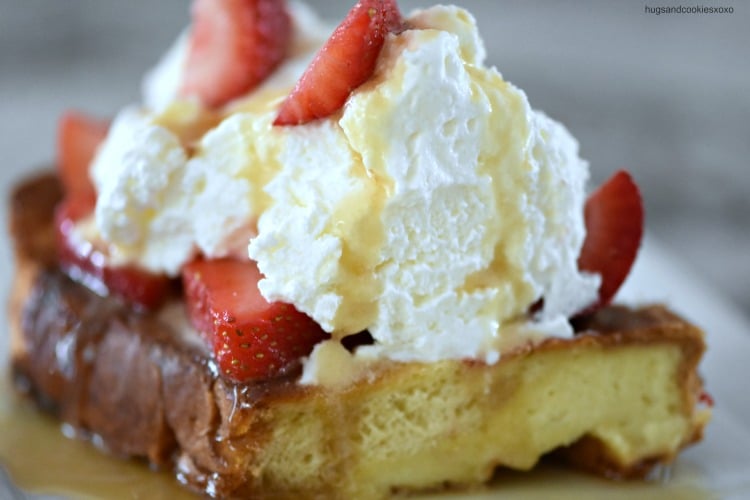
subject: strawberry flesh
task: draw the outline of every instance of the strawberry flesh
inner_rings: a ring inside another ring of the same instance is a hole
[[[93,211],[96,200],[96,192],[89,175],[89,167],[99,145],[106,137],[109,125],[106,121],[98,120],[75,111],[67,111],[58,122],[57,147],[57,169],[66,197],[68,215],[77,220]]]
[[[310,353],[314,345],[329,337],[316,322],[287,303],[277,302],[269,303],[259,292],[258,283],[262,276],[254,262],[243,262],[230,259],[214,260],[196,260],[186,265],[183,270],[183,282],[186,301],[192,323],[212,344],[216,360],[223,376],[237,382],[267,379],[283,374],[299,364],[300,359]]]
[[[368,80],[375,70],[378,57],[388,33],[399,31],[402,27],[401,15],[395,0],[361,0],[352,9],[317,54],[281,107],[273,125],[298,125],[329,116],[341,108],[353,90]]]
[[[76,220],[72,217],[69,203],[66,199],[58,205],[55,214],[55,223],[59,263],[62,270],[73,279],[80,282],[101,295],[114,295],[141,309],[155,309],[161,306],[172,290],[172,282],[166,275],[151,273],[134,266],[111,266],[107,264],[108,257],[101,245],[84,239],[76,229]]]
[[[182,96],[196,96],[206,106],[215,108],[243,95],[264,80],[280,63],[286,56],[292,33],[291,21],[284,0],[195,0],[192,9],[193,23],[181,91]]]
[[[589,314],[609,303],[628,275],[636,257],[642,239],[644,222],[644,209],[639,189],[628,172],[622,170],[617,172],[587,198],[584,214],[587,233],[578,262],[579,270],[600,274],[602,279],[597,301],[580,314]]]
[[[704,390],[700,393],[698,400],[701,404],[710,408],[712,408],[715,406],[715,402],[711,394]]]

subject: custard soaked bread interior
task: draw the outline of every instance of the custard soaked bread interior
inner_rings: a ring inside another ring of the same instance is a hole
[[[212,496],[379,498],[394,491],[474,484],[488,479],[496,466],[529,470],[543,455],[556,449],[569,463],[609,476],[642,476],[656,463],[671,461],[682,447],[699,439],[710,412],[700,402],[703,387],[696,368],[705,347],[701,331],[660,306],[632,309],[609,306],[577,325],[577,335],[570,339],[551,339],[506,353],[497,364],[453,360],[430,363],[380,361],[354,382],[337,387],[303,386],[296,383],[297,373],[261,382],[238,384],[219,377],[208,351],[188,335],[174,313],[175,303],[153,313],[136,312],[115,298],[102,298],[63,275],[53,264],[52,209],[59,194],[54,176],[44,176],[21,187],[14,194],[11,219],[18,265],[11,305],[14,376],[19,387],[86,437],[95,436],[112,454],[147,458],[153,464],[174,469],[178,479]]]
[[[534,349],[510,354],[496,365],[447,361],[432,365],[412,364],[389,366],[369,379],[340,392],[317,392],[315,404],[301,399],[293,410],[281,406],[270,410],[275,426],[271,442],[260,461],[270,483],[294,481],[288,486],[301,492],[324,477],[352,477],[351,487],[373,488],[369,493],[384,493],[395,486],[408,489],[436,487],[444,481],[460,484],[487,481],[496,465],[529,470],[542,455],[559,447],[572,445],[583,438],[599,444],[600,452],[592,463],[572,449],[567,454],[587,468],[614,475],[637,475],[647,461],[670,460],[678,449],[698,438],[706,415],[694,412],[699,384],[693,372],[702,347],[700,334],[660,308],[635,311],[614,308],[602,313],[637,318],[643,325],[613,334],[583,333],[571,341],[550,341]],[[309,456],[304,468],[289,474],[288,464]]]

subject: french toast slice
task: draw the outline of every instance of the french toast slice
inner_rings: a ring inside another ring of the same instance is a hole
[[[702,331],[659,305],[633,309],[613,305],[579,321],[575,338],[551,339],[506,352],[496,364],[452,360],[435,363],[378,362],[356,381],[336,387],[298,385],[297,374],[250,384],[236,384],[220,377],[208,349],[186,324],[180,301],[154,313],[136,312],[115,298],[99,296],[62,274],[55,264],[52,212],[61,194],[56,177],[47,174],[21,185],[12,196],[11,224],[16,256],[16,270],[10,306],[12,367],[15,386],[87,438],[121,457],[144,457],[155,466],[173,469],[178,479],[198,491],[215,497],[288,498],[383,498],[395,491],[412,491],[478,484],[490,479],[496,466],[527,470],[552,451],[572,465],[610,477],[642,477],[656,464],[672,461],[681,448],[700,439],[711,410],[701,403],[703,390],[697,367],[705,348]]]

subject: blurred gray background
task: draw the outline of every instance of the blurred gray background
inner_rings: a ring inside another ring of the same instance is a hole
[[[742,0],[702,1],[700,5],[732,7],[733,14],[647,14],[646,6],[679,5],[681,0],[491,1],[456,0],[475,13],[487,45],[489,62],[497,66],[506,78],[526,90],[533,106],[564,122],[581,143],[583,156],[591,161],[594,183],[602,180],[619,167],[629,167],[642,187],[646,200],[648,231],[707,280],[722,290],[750,316],[750,8],[750,3]],[[106,118],[123,105],[139,99],[141,74],[154,63],[188,20],[188,0],[0,0],[0,151],[2,155],[2,184],[6,193],[13,180],[53,159],[56,118],[66,108],[79,108]],[[326,16],[341,16],[353,0],[309,1]],[[11,266],[7,241],[0,247],[0,276],[8,276]],[[401,0],[402,11],[432,2]]]

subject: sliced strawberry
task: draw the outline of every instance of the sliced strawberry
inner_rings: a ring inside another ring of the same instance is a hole
[[[218,260],[199,260],[186,265],[183,271],[183,283],[189,312],[193,325],[212,341],[216,359],[223,375],[230,379],[241,382],[269,378],[280,374],[299,362],[300,358],[310,353],[314,345],[328,337],[318,324],[289,304],[278,302],[269,303],[261,294],[257,285],[262,276],[255,263],[222,259]]]
[[[286,55],[292,34],[290,18],[284,0],[195,0],[192,10],[193,24],[181,91],[183,96],[196,96],[208,107],[218,107],[244,94],[262,81],[276,68]]]
[[[701,404],[710,408],[712,408],[715,406],[715,402],[713,397],[707,391],[703,390],[700,394],[698,400]]]
[[[370,78],[374,71],[378,57],[388,33],[400,30],[402,23],[396,0],[360,0],[352,9],[324,45],[304,73],[289,96],[285,100],[274,123],[276,125],[298,125],[331,115],[342,107],[353,90]]]
[[[58,151],[57,167],[68,204],[68,210],[71,217],[77,219],[91,212],[94,206],[96,198],[95,190],[89,176],[89,166],[100,143],[105,139],[109,126],[107,122],[95,119],[74,111],[68,111],[61,118],[58,125],[57,147]]]
[[[172,287],[171,281],[166,275],[156,274],[131,266],[114,267],[108,265],[106,252],[98,245],[85,239],[76,229],[76,220],[71,216],[70,207],[67,200],[58,205],[55,215],[55,222],[60,268],[73,279],[84,284],[96,292],[103,295],[113,294],[138,307],[146,309],[154,309],[161,305],[169,294]]]
[[[625,171],[619,171],[588,197],[584,212],[587,235],[578,262],[579,269],[601,275],[602,281],[599,291],[598,301],[584,312],[589,313],[609,303],[629,273],[638,251],[643,233],[644,211],[640,192],[632,177]]]

